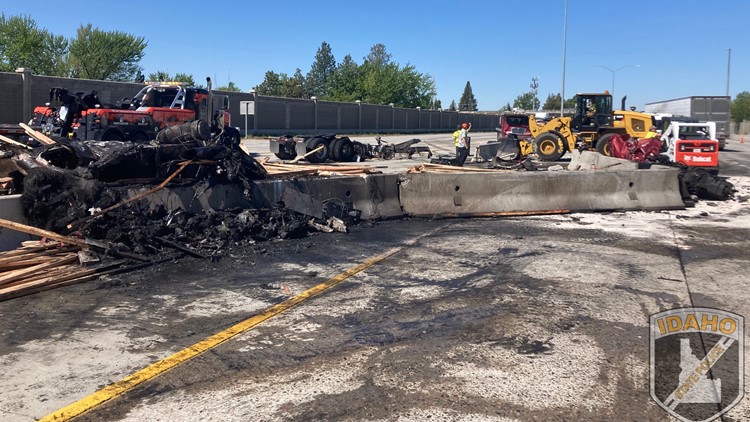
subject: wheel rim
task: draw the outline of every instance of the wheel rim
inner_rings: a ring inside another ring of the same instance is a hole
[[[545,155],[550,155],[554,154],[557,149],[557,147],[553,141],[549,140],[545,140],[541,142],[539,146],[539,150]]]

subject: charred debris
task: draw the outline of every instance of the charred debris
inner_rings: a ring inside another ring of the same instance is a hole
[[[226,247],[273,239],[299,238],[318,231],[345,231],[347,225],[357,222],[359,216],[344,206],[329,204],[315,217],[290,209],[280,202],[261,209],[238,208],[192,212],[181,209],[171,210],[159,203],[139,200],[165,187],[189,187],[198,193],[219,185],[229,185],[246,196],[251,195],[255,181],[267,178],[268,174],[261,164],[242,150],[234,138],[218,136],[211,138],[205,123],[199,120],[168,128],[158,133],[155,140],[148,143],[105,141],[78,141],[61,138],[54,143],[30,150],[6,150],[0,163],[7,174],[6,193],[22,193],[21,202],[30,225],[60,234],[99,242],[116,255],[163,256],[166,251],[203,257],[218,257]]]

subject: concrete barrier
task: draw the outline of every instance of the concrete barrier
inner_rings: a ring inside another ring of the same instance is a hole
[[[544,172],[450,173],[418,173],[402,175],[400,188],[400,202],[405,213],[414,216],[433,216],[437,215],[456,216],[489,215],[494,213],[545,212],[559,210],[582,211],[672,209],[684,209],[679,189],[678,180],[679,169],[655,166],[651,169],[630,171]]]
[[[21,194],[0,196],[0,218],[23,224],[29,224],[24,214],[20,199]],[[23,241],[31,240],[36,238],[30,235],[6,228],[0,228],[0,251],[4,251],[14,249],[20,246]]]
[[[308,194],[317,201],[339,201],[345,203],[352,203],[354,209],[361,211],[361,218],[369,220],[399,218],[403,216],[399,201],[398,175],[392,174],[380,174],[361,176],[326,178],[312,178],[292,180],[271,180],[257,181],[255,187],[258,191],[252,195],[255,202],[259,197],[263,199],[265,206],[281,201],[282,196],[286,189],[292,189],[304,194]]]
[[[162,205],[169,210],[181,209],[194,213],[206,211],[239,208],[259,209],[268,208],[278,202],[282,201],[285,191],[290,190],[298,194],[307,195],[318,202],[335,201],[342,204],[351,203],[354,209],[361,211],[361,218],[369,220],[397,218],[403,216],[399,202],[398,175],[374,175],[343,177],[264,180],[256,181],[248,192],[243,185],[221,185],[209,186],[205,184],[197,184],[193,186],[168,188],[159,191],[147,198],[151,205]],[[135,195],[140,191],[134,190],[129,195]],[[293,196],[287,193],[287,200]],[[292,210],[297,208],[291,204]]]

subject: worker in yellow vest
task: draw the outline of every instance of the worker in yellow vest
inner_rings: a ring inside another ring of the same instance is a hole
[[[457,157],[459,152],[458,148],[459,144],[459,139],[460,133],[462,128],[460,124],[458,125],[457,126],[456,131],[454,131],[452,136],[453,138],[456,155]]]

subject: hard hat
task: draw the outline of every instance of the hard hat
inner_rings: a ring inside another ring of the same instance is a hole
[[[468,128],[468,124],[466,123],[462,123],[462,125],[461,125],[463,129],[464,129]]]
[[[649,130],[652,131],[656,131],[657,129],[657,127],[652,125],[653,126],[650,126]]]

